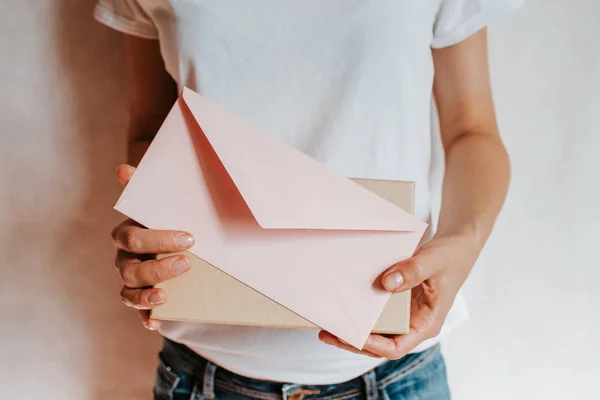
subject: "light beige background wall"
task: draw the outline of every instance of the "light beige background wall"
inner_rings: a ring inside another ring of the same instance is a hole
[[[0,399],[148,399],[159,339],[139,326],[135,316],[120,305],[108,232],[120,217],[110,209],[120,190],[113,181],[114,169],[123,159],[126,108],[120,36],[91,21],[93,0],[4,0],[0,6],[0,316]],[[599,310],[598,282],[600,275],[597,246],[600,196],[600,48],[598,44],[600,3],[593,0],[554,1],[530,0],[527,7],[491,29],[491,55],[495,94],[503,132],[513,160],[514,179],[509,199],[496,231],[466,289],[473,318],[444,343],[456,400],[533,399],[587,399],[597,392]]]

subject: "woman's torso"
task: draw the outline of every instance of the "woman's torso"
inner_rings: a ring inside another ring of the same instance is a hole
[[[433,67],[430,44],[433,38],[433,26],[441,0],[307,0],[300,2],[273,0],[136,0],[136,11],[153,26],[159,39],[166,68],[180,86],[190,87],[345,176],[416,181],[415,215],[427,220],[430,212],[429,178],[431,158],[431,118]],[[241,375],[262,379],[313,384],[341,382],[359,375],[379,364],[380,360],[356,355],[319,343],[316,332],[169,322],[163,323],[162,334],[191,348],[213,362]],[[465,316],[461,300],[447,318],[450,325]],[[421,350],[433,344],[435,340],[419,346]]]

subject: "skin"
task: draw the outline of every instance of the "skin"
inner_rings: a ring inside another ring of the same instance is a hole
[[[391,267],[382,277],[383,286],[392,293],[412,289],[410,332],[406,335],[388,336],[372,334],[363,349],[358,350],[325,331],[318,333],[321,341],[345,350],[370,356],[397,359],[405,355],[426,339],[437,336],[460,288],[464,283],[490,234],[507,192],[510,175],[509,160],[498,130],[490,87],[486,31],[482,30],[460,43],[443,49],[432,49],[435,71],[433,91],[438,110],[446,165],[438,230],[434,237],[418,249],[414,256]],[[184,272],[190,267],[184,257],[176,256],[157,261],[150,255],[185,250],[193,244],[193,239],[185,232],[148,230],[127,219],[113,231],[113,240],[118,249],[116,264],[124,283],[121,295],[125,305],[139,309],[144,326],[157,330],[159,321],[148,318],[150,309],[165,302],[168,296],[163,290],[150,288],[154,284]],[[129,133],[129,164],[136,165],[177,96],[176,86],[164,69],[157,42],[127,37],[127,50],[131,75],[132,116]],[[129,165],[123,165],[117,169],[118,181],[125,186],[135,169]]]

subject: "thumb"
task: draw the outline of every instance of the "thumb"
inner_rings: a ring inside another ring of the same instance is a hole
[[[130,165],[126,164],[123,164],[118,167],[116,172],[117,176],[117,179],[121,185],[125,187],[131,178],[136,169],[136,168]]]
[[[390,292],[399,292],[414,288],[433,275],[437,269],[434,258],[426,252],[419,252],[412,257],[396,264],[383,274],[382,279],[382,283],[385,289]]]

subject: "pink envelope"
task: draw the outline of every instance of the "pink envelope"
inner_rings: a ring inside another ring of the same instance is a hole
[[[390,266],[412,255],[427,227],[425,223],[299,151],[281,142],[186,87],[173,107],[114,208],[148,228],[182,230],[192,233],[197,241],[190,252],[327,331],[358,348],[362,347],[390,296],[380,287],[379,276]]]

